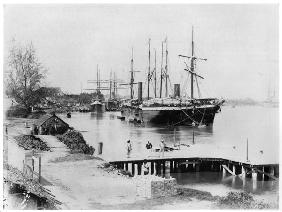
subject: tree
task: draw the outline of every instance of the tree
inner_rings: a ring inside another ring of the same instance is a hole
[[[6,93],[9,97],[13,98],[16,102],[22,106],[29,112],[31,112],[31,108],[41,100],[40,95],[37,95],[37,91],[41,86],[42,81],[45,77],[45,70],[42,66],[38,59],[34,48],[32,44],[23,47],[21,46],[14,46],[10,51],[8,62],[9,67],[7,80],[6,81]]]

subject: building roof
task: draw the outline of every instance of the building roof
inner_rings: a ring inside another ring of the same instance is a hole
[[[35,125],[40,126],[44,124],[47,120],[55,116],[55,117],[63,122],[67,125],[69,125],[57,116],[55,114],[51,115],[53,114],[46,114],[44,115],[40,118],[34,122]]]

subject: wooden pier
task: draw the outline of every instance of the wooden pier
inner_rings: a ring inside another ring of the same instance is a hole
[[[110,161],[110,164],[114,165],[117,168],[130,172],[133,176],[138,175],[142,175],[142,166],[145,160],[147,162],[149,169],[149,174],[154,175],[165,177],[169,177],[171,173],[199,172],[222,172],[225,174],[250,178],[255,178],[260,181],[277,180],[279,176],[279,164],[256,164],[244,163],[236,161],[220,158],[202,158],[198,157],[182,158],[170,158],[159,158],[137,159],[129,159],[114,161]]]

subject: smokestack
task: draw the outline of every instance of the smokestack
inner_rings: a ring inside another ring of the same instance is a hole
[[[179,97],[180,97],[180,84],[174,84],[174,98]]]
[[[141,102],[142,100],[142,82],[138,82],[138,101]]]

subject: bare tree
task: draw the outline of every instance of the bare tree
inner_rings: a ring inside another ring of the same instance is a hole
[[[45,74],[46,70],[42,66],[38,59],[34,48],[32,44],[23,47],[21,46],[14,46],[10,51],[8,63],[9,66],[8,75],[6,82],[6,93],[9,97],[14,99],[17,103],[25,107],[28,112],[31,112],[31,108],[40,101],[40,97],[37,91],[40,88],[42,80],[45,78]]]

